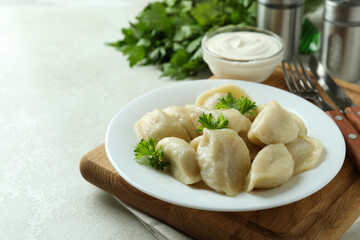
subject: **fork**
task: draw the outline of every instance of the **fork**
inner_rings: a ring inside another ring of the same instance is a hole
[[[304,67],[299,56],[294,56],[282,61],[282,66],[284,74],[286,84],[289,90],[293,93],[299,96],[308,100],[314,101],[323,111],[329,111],[334,110],[320,95],[307,72]]]
[[[343,135],[346,143],[347,153],[350,158],[353,162],[356,168],[360,171],[360,156],[359,154],[360,140],[355,133],[357,132],[353,127],[350,122],[344,119],[339,115],[333,116],[331,113],[334,109],[326,103],[326,102],[319,94],[311,79],[305,70],[303,64],[298,56],[294,56],[289,59],[282,61],[282,66],[286,83],[289,90],[293,93],[299,96],[309,100],[313,101],[335,121]]]

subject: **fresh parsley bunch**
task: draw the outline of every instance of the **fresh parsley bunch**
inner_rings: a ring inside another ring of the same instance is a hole
[[[179,80],[196,74],[208,67],[202,58],[201,47],[201,40],[206,33],[219,27],[230,24],[235,25],[241,24],[254,26],[256,23],[256,0],[225,0],[221,1],[215,0],[163,0],[165,1],[154,2],[147,5],[136,18],[135,23],[130,23],[130,27],[122,29],[124,39],[108,44],[120,50],[125,55],[127,55],[130,66],[139,65],[155,65],[159,66],[162,72],[162,76],[167,76]]]

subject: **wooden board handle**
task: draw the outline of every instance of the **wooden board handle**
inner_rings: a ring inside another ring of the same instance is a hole
[[[327,112],[326,112],[335,122],[341,131],[344,137],[346,144],[347,149],[347,153],[352,160],[357,169],[360,171],[360,136],[359,134],[347,118],[346,118],[344,114],[339,111],[329,111]]]
[[[345,112],[346,116],[349,120],[355,127],[360,133],[360,107],[349,107],[345,109]]]

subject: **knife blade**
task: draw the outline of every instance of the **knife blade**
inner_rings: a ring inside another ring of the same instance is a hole
[[[312,55],[309,60],[309,66],[314,76],[317,80],[319,84],[329,96],[340,110],[344,110],[347,107],[355,106],[355,105],[351,100],[344,92],[334,81],[331,77],[327,72],[324,66]]]
[[[319,84],[328,95],[334,103],[339,110],[334,110],[326,112],[335,122],[341,131],[344,137],[346,144],[348,153],[353,161],[353,162],[360,172],[360,108],[355,105],[351,100],[335,82],[327,72],[323,65],[312,55],[309,60],[309,66],[315,78]]]

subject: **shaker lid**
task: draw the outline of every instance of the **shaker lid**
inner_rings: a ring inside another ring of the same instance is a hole
[[[258,0],[257,2],[261,4],[276,8],[276,7],[281,8],[281,7],[286,8],[296,7],[304,4],[305,0]]]
[[[360,1],[356,0],[326,0],[325,2],[324,19],[328,20],[329,21],[339,22],[347,24],[348,23],[360,24]]]

